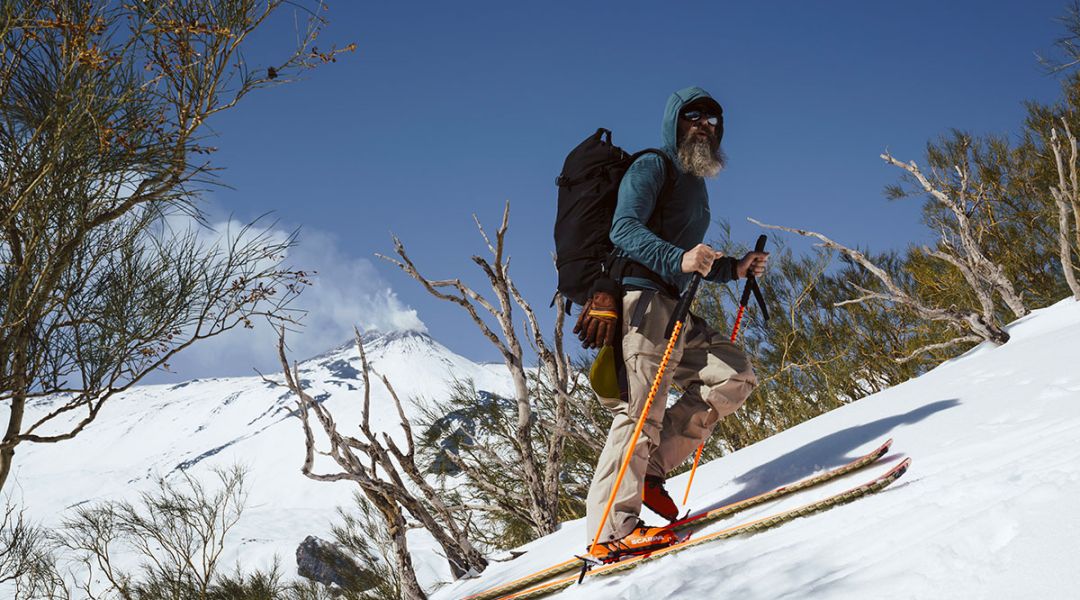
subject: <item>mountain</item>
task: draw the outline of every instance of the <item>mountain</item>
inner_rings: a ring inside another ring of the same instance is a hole
[[[328,539],[338,506],[351,507],[356,484],[348,482],[316,482],[301,475],[305,444],[299,419],[290,413],[295,402],[288,391],[257,376],[203,379],[176,384],[137,387],[107,402],[96,421],[75,439],[57,444],[27,444],[20,446],[8,491],[26,507],[29,518],[56,526],[65,510],[96,501],[135,498],[139,491],[151,489],[157,476],[175,477],[182,471],[201,479],[217,468],[241,463],[249,468],[247,507],[227,547],[224,565],[241,562],[245,568],[268,567],[276,553],[289,576],[295,573],[295,548],[308,534]],[[434,400],[446,394],[454,379],[473,379],[478,389],[508,394],[511,386],[504,365],[478,364],[452,352],[423,332],[367,333],[363,339],[368,361],[376,372],[388,377],[410,417],[417,415],[415,400]],[[359,354],[354,340],[298,364],[300,377],[308,392],[331,410],[342,431],[353,433],[361,419],[363,397]],[[371,422],[373,429],[400,436],[399,418],[391,397],[379,381],[372,379]],[[414,535],[421,581],[430,583],[450,577],[444,560],[435,555],[431,540]],[[315,466],[317,472],[337,471],[329,459],[318,457]],[[48,411],[55,401],[45,400],[30,408],[37,413]],[[270,380],[282,381],[281,373],[267,375]]]
[[[716,506],[745,498],[845,463],[891,437],[895,439],[892,452],[876,467],[737,515],[703,530],[707,533],[801,505],[861,483],[907,456],[913,459],[907,475],[881,493],[754,535],[709,543],[647,563],[620,575],[590,579],[556,596],[561,600],[705,598],[774,599],[828,598],[957,599],[1076,598],[1080,583],[1080,559],[1075,545],[1080,536],[1080,354],[1080,304],[1070,299],[1032,313],[1008,327],[1012,340],[1000,347],[981,345],[919,377],[806,422],[758,443],[698,468],[688,507]],[[521,558],[489,567],[479,579],[458,582],[434,594],[434,600],[457,599],[562,561],[584,549],[591,534],[580,520],[563,524],[558,532],[523,547]],[[668,481],[674,497],[681,500],[687,481],[685,474]],[[660,521],[645,510],[645,519]]]

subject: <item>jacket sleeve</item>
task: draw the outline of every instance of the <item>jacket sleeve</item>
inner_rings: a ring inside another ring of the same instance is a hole
[[[661,158],[653,154],[646,154],[635,161],[627,171],[621,182],[610,234],[611,241],[623,254],[647,267],[669,282],[677,282],[681,274],[681,262],[684,250],[662,239],[650,230],[647,224],[654,210],[664,182],[664,167]]]

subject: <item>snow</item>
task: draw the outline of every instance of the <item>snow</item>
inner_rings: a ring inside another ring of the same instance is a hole
[[[747,511],[702,530],[707,533],[810,502],[855,485],[909,456],[914,461],[907,475],[881,493],[757,534],[707,544],[652,561],[619,576],[591,578],[559,595],[564,599],[759,598],[1080,598],[1080,450],[1080,373],[1076,361],[1080,344],[1080,304],[1068,299],[1011,324],[1011,341],[1002,347],[980,346],[918,378],[813,419],[762,442],[699,467],[688,506],[719,506],[845,463],[890,437],[896,439],[889,455],[872,468],[820,487]],[[460,598],[556,563],[584,550],[589,536],[581,520],[567,523],[555,534],[527,545],[522,558],[490,567],[478,580],[457,582],[433,596],[437,600]],[[680,498],[687,482],[685,474],[668,482],[674,496]]]
[[[212,477],[212,470],[239,464],[248,467],[248,503],[240,522],[229,537],[223,564],[231,566],[238,562],[248,569],[269,567],[277,555],[287,573],[295,573],[295,550],[308,534],[331,540],[330,528],[337,522],[336,507],[352,508],[357,485],[350,482],[318,482],[301,475],[305,444],[299,419],[289,415],[294,402],[284,387],[274,387],[257,376],[196,380],[179,384],[137,387],[107,402],[99,418],[75,439],[57,444],[25,444],[18,449],[12,483],[6,491],[27,508],[27,516],[48,526],[58,526],[68,508],[106,500],[136,500],[138,492],[154,488],[159,475],[175,481],[183,471],[202,480]],[[388,376],[410,417],[417,413],[412,400],[431,400],[447,393],[454,377],[473,380],[478,388],[508,394],[510,385],[503,366],[474,364],[420,332],[369,335],[365,342],[366,355],[375,372]],[[299,364],[300,375],[312,397],[324,399],[344,432],[353,433],[361,419],[363,397],[359,355],[354,341]],[[410,542],[417,557],[418,579],[429,586],[452,577],[434,542],[421,532],[411,532]],[[401,439],[398,414],[388,391],[373,377],[370,423],[375,431],[385,431]],[[316,457],[315,470],[323,473],[340,471],[328,458]],[[49,402],[33,407],[34,414],[47,410]],[[282,381],[281,373],[267,375],[271,380]]]
[[[1080,598],[1080,403],[1080,304],[1068,299],[1023,318],[1008,328],[1013,340],[1001,347],[980,346],[916,379],[845,406],[699,468],[688,505],[697,508],[726,504],[846,463],[892,437],[893,450],[873,468],[753,509],[707,527],[705,533],[797,506],[854,486],[910,456],[913,466],[903,478],[879,494],[760,533],[711,543],[653,561],[619,576],[591,579],[560,594],[563,599],[638,598]],[[93,501],[129,497],[151,485],[155,474],[175,476],[181,463],[197,476],[238,461],[251,467],[249,506],[228,549],[226,563],[265,567],[276,553],[291,572],[296,545],[309,533],[326,538],[337,506],[350,506],[354,484],[313,482],[300,475],[304,447],[299,422],[287,413],[288,398],[256,376],[137,388],[108,404],[97,422],[75,440],[53,445],[19,447],[12,492],[27,505],[30,517],[56,525],[65,508]],[[453,376],[474,378],[481,389],[506,392],[510,385],[502,365],[478,365],[456,355],[422,333],[373,337],[367,345],[369,360],[394,383],[403,399],[444,395]],[[433,593],[434,600],[457,599],[561,561],[584,550],[589,534],[580,520],[563,524],[557,533],[524,546],[524,556],[492,565],[480,578],[450,583]],[[324,394],[339,423],[354,427],[360,416],[359,360],[351,343],[300,364],[313,396]],[[450,575],[429,537],[410,536],[422,585],[432,588]],[[388,395],[377,385],[372,394],[373,425],[396,432],[396,412]],[[671,479],[670,489],[679,500],[686,485],[686,475]]]

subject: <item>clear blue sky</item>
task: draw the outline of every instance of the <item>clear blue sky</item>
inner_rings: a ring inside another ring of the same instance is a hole
[[[1065,13],[1065,1],[992,2],[967,0],[944,2],[594,2],[333,3],[322,44],[357,42],[359,51],[309,74],[302,82],[258,93],[213,123],[223,181],[233,187],[211,194],[212,210],[246,220],[271,210],[282,228],[301,227],[301,257],[328,279],[304,294],[323,317],[296,346],[299,355],[347,340],[352,322],[365,326],[381,321],[363,316],[391,305],[413,309],[435,338],[472,359],[497,360],[498,356],[459,308],[432,299],[419,285],[373,254],[392,253],[390,231],[401,237],[422,269],[435,279],[464,275],[478,287],[483,283],[469,256],[486,251],[472,223],[473,212],[493,231],[507,199],[512,205],[510,240],[513,276],[536,308],[545,310],[555,285],[551,254],[557,175],[566,152],[599,125],[615,130],[615,141],[629,150],[658,144],[662,106],[672,90],[688,85],[702,85],[723,103],[729,168],[709,184],[713,216],[730,220],[737,238],[751,243],[759,232],[745,218],[814,229],[850,244],[881,251],[927,240],[916,201],[886,202],[881,189],[899,177],[877,157],[886,147],[898,158],[921,160],[926,142],[954,127],[978,133],[1016,133],[1023,117],[1025,99],[1054,100],[1060,83],[1040,69],[1034,53],[1046,53],[1064,30],[1055,19]],[[182,368],[179,377],[251,373],[253,363],[265,367],[262,339],[245,342],[253,356],[234,352]],[[271,36],[264,34],[248,57],[262,64]]]

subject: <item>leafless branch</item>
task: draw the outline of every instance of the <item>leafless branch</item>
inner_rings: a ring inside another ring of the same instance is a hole
[[[847,303],[860,302],[872,299],[881,300],[907,307],[926,319],[945,322],[958,326],[961,330],[970,332],[982,339],[1002,344],[1009,340],[1008,333],[995,323],[976,311],[959,309],[954,307],[942,308],[927,305],[901,288],[885,270],[876,265],[862,253],[842,245],[817,232],[788,227],[766,224],[751,218],[750,221],[764,228],[786,231],[806,237],[816,238],[821,242],[821,246],[836,250],[849,257],[875,276],[885,287],[887,293],[871,292],[865,289],[863,296]]]
[[[898,362],[903,363],[911,360],[924,353],[950,348],[961,344],[970,343],[978,343],[984,340],[977,335],[969,335],[956,338],[943,342],[929,345],[921,347],[905,357],[898,359]]]
[[[536,313],[512,281],[506,247],[510,209],[507,202],[496,235],[489,236],[477,217],[473,217],[490,257],[473,256],[472,260],[485,276],[490,294],[481,295],[458,279],[432,280],[421,274],[399,239],[393,238],[397,259],[379,256],[396,265],[416,280],[434,297],[460,305],[501,354],[513,382],[513,412],[506,410],[505,430],[501,419],[492,425],[491,440],[477,440],[464,456],[448,453],[447,457],[483,493],[498,499],[496,504],[534,526],[537,536],[553,532],[559,521],[560,480],[564,446],[573,434],[568,406],[573,400],[569,394],[570,368],[562,347],[563,299],[558,299],[557,324],[551,346],[543,333]],[[516,476],[514,495],[520,496],[519,508],[508,509],[507,491],[488,482],[492,466]],[[525,367],[525,358],[513,312],[515,306],[524,312],[523,334],[537,353],[538,365],[534,376]],[[553,421],[537,411],[541,403],[547,406],[548,398],[537,398],[536,386],[530,384],[531,378],[544,379],[546,393],[550,393]],[[497,328],[491,327],[480,315],[481,308],[495,321]],[[511,455],[488,446],[495,438]]]
[[[344,479],[355,481],[362,492],[383,517],[394,546],[394,555],[398,570],[403,576],[402,586],[410,597],[423,597],[415,578],[404,532],[409,526],[406,521],[406,514],[410,515],[438,541],[456,576],[485,568],[488,562],[471,543],[466,532],[460,529],[436,491],[425,479],[415,460],[413,432],[396,391],[386,377],[375,374],[386,388],[394,401],[407,442],[407,451],[403,452],[386,432],[380,437],[371,427],[371,375],[374,371],[368,361],[360,331],[354,328],[364,390],[360,428],[365,441],[342,434],[327,407],[315,401],[300,385],[296,365],[290,372],[284,350],[284,329],[278,340],[279,358],[285,371],[286,385],[298,396],[297,409],[305,434],[305,459],[302,471],[308,477],[321,481]],[[337,473],[318,475],[311,473],[315,451],[315,442],[308,416],[315,413],[330,447],[324,454],[332,458],[341,470]]]
[[[905,163],[894,158],[888,152],[880,155],[884,161],[902,169],[918,182],[922,189],[953,215],[956,224],[951,228],[960,244],[947,243],[941,251],[949,254],[955,259],[948,262],[954,265],[962,263],[975,278],[973,290],[980,296],[986,296],[995,291],[1016,317],[1023,317],[1028,311],[1002,267],[986,256],[978,241],[974,226],[969,218],[966,206],[968,202],[979,203],[984,193],[982,185],[974,195],[970,192],[969,168],[958,165],[954,167],[960,181],[956,197],[951,196],[940,187],[934,185],[913,161]],[[991,320],[993,315],[983,312],[982,320]]]

